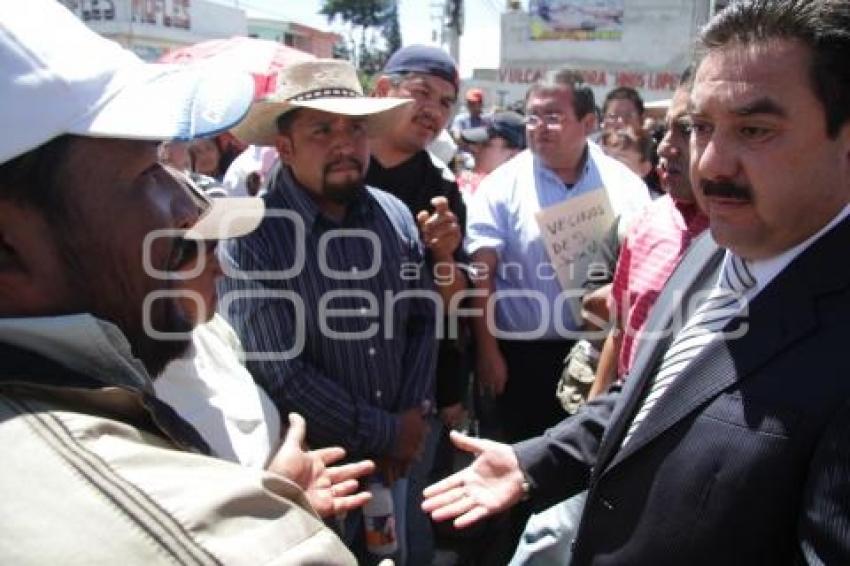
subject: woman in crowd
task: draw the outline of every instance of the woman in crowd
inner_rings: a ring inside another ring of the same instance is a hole
[[[203,138],[194,140],[189,144],[189,152],[191,159],[192,171],[215,179],[220,181],[222,179],[224,172],[222,165],[222,154],[217,143],[215,138]]]

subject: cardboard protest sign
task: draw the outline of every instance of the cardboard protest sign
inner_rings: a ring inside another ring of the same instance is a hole
[[[568,290],[582,288],[588,280],[588,270],[596,257],[615,218],[606,190],[600,187],[585,194],[572,198],[553,206],[541,210],[535,215],[546,250],[553,268],[563,289]]]

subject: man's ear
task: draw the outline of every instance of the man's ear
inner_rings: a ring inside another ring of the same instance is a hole
[[[381,75],[374,84],[373,92],[373,96],[378,97],[387,97],[392,88],[392,84],[389,77],[385,75]]]
[[[19,231],[15,226],[14,221],[15,217],[19,218],[26,213],[21,208],[8,201],[0,200],[0,279],[12,274],[26,271],[22,258],[22,252]]]
[[[291,138],[289,135],[281,134],[277,134],[275,142],[275,146],[279,154],[281,162],[286,165],[290,165],[293,158],[294,150],[294,146]]]
[[[581,117],[580,123],[582,124],[585,136],[587,136],[594,132],[597,128],[597,120],[596,116],[594,112],[588,112],[582,119]]]
[[[4,236],[4,233],[0,231],[0,279],[6,274],[16,271],[21,271],[22,266],[17,251],[13,248],[11,244],[7,242]]]
[[[55,300],[61,300],[58,291],[67,274],[58,272],[59,254],[49,226],[43,214],[32,208],[18,205],[6,200],[0,199],[0,316],[22,316],[42,313],[43,308]]]
[[[652,169],[652,164],[649,160],[644,160],[639,162],[640,176],[641,178],[645,178],[649,174]]]

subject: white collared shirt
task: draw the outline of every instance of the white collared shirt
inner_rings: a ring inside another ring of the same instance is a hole
[[[582,324],[565,302],[557,300],[563,291],[554,271],[535,215],[542,210],[599,189],[606,191],[614,214],[623,217],[623,227],[650,202],[648,190],[641,179],[620,162],[606,155],[595,143],[587,141],[587,157],[576,183],[570,187],[528,149],[501,165],[482,180],[472,199],[468,201],[467,235],[464,248],[471,255],[483,248],[495,249],[499,257],[499,265],[494,276],[495,291],[502,296],[495,303],[496,326],[499,330],[525,334],[544,339],[562,339],[558,329],[577,330]]]
[[[279,412],[266,393],[256,384],[240,358],[242,350],[236,333],[220,315],[216,314],[210,322],[198,326],[192,333],[192,345],[184,356],[171,362],[153,382],[157,396],[171,406],[201,434],[216,456],[254,468],[264,468],[280,439],[281,429]]]
[[[757,283],[746,293],[747,299],[752,300],[777,276],[795,259],[825,234],[850,215],[850,204],[848,204],[829,222],[813,235],[795,246],[771,258],[749,261],[748,266]],[[727,251],[724,260],[724,268],[730,257],[731,252]]]

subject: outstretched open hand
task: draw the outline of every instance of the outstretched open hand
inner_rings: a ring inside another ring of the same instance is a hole
[[[513,449],[508,445],[484,439],[472,438],[454,431],[450,434],[452,441],[459,449],[475,454],[476,458],[470,466],[425,489],[422,507],[436,522],[454,518],[454,527],[465,528],[480,520],[507,509],[522,499],[525,492],[523,488],[524,477]]]
[[[340,447],[332,447],[309,451],[304,451],[303,444],[306,432],[306,425],[304,419],[296,413],[289,413],[289,428],[281,446],[270,462],[268,470],[288,478],[303,489],[308,500],[318,515],[324,518],[340,514],[360,507],[369,501],[371,495],[367,492],[357,492],[359,485],[358,479],[374,472],[374,464],[367,460],[340,466],[330,466],[345,457],[345,451]]]

